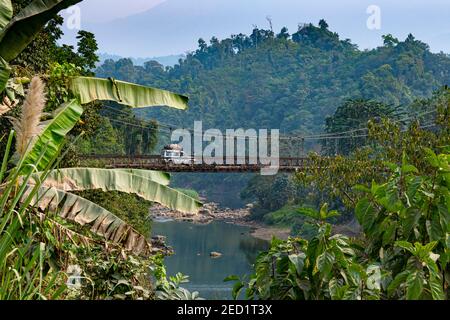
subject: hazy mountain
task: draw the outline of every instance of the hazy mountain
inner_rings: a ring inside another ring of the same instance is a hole
[[[165,66],[173,66],[178,63],[179,59],[181,59],[185,57],[184,53],[179,55],[174,55],[155,57],[144,58],[140,57],[127,57],[132,60],[133,64],[137,66],[144,66],[144,63],[148,61],[156,61],[162,65]],[[105,53],[99,53],[99,58],[100,60],[97,65],[99,66],[103,64],[106,60],[110,59],[116,61],[117,61],[124,58],[123,56]]]
[[[197,40],[201,37],[208,41],[213,35],[222,38],[234,33],[244,32],[250,33],[254,24],[261,28],[269,28],[268,15],[272,18],[274,31],[279,31],[284,26],[288,26],[290,33],[295,32],[299,23],[317,22],[322,18],[326,19],[332,28],[344,38],[350,38],[361,48],[372,48],[382,44],[381,35],[391,33],[402,40],[411,32],[419,39],[428,43],[434,52],[442,50],[450,53],[450,25],[448,0],[400,0],[396,1],[380,0],[376,2],[381,11],[381,30],[368,30],[366,23],[369,17],[366,9],[375,3],[371,0],[318,0],[314,2],[303,0],[260,0],[256,1],[228,0],[168,0],[145,12],[106,22],[91,23],[82,19],[82,28],[95,33],[100,45],[100,51],[117,53],[122,56],[163,56],[185,52],[196,48]],[[65,41],[73,38],[74,32],[66,31]],[[94,14],[90,13],[91,22]],[[99,5],[98,11],[102,12]]]

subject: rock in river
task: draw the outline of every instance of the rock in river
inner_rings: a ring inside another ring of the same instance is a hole
[[[222,253],[216,252],[214,252],[214,251],[210,253],[210,257],[214,258],[218,258],[222,256]]]

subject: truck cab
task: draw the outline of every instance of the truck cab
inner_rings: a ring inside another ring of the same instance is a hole
[[[177,145],[169,145],[164,148],[161,153],[161,157],[163,162],[167,164],[185,164],[189,165],[193,163],[192,158],[188,156],[185,156],[185,154],[181,147]]]

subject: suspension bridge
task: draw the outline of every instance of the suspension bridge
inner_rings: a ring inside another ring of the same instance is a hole
[[[90,160],[96,160],[101,162],[106,168],[115,169],[121,168],[155,170],[169,172],[260,172],[265,169],[269,169],[271,165],[274,166],[273,159],[266,158],[260,159],[256,164],[250,162],[248,158],[234,158],[234,161],[228,161],[224,158],[223,161],[219,161],[215,158],[202,157],[202,159],[197,159],[193,158],[190,164],[177,164],[168,162],[162,157],[158,155],[98,155],[92,154],[90,155],[83,155],[79,158],[83,161]],[[279,157],[277,166],[279,172],[294,172],[307,169],[309,161],[304,157]],[[271,164],[266,164],[272,162]]]
[[[232,159],[226,158],[220,159],[204,156],[200,158],[192,157],[188,163],[174,163],[159,155],[126,155],[104,154],[89,154],[81,155],[80,158],[83,164],[89,161],[97,161],[107,168],[125,168],[155,170],[169,172],[260,172],[265,169],[276,166],[278,172],[293,172],[311,169],[312,163],[306,155],[305,144],[311,145],[325,142],[330,147],[334,150],[335,156],[339,154],[338,150],[339,142],[343,140],[351,141],[355,145],[362,143],[363,139],[367,138],[369,134],[367,126],[359,128],[355,128],[340,132],[324,133],[309,135],[280,136],[280,157],[274,158],[270,157],[264,158],[259,157],[255,162],[246,157],[235,157]],[[398,119],[392,122],[405,127],[406,122],[419,119],[419,118],[436,112],[436,110],[431,110],[415,114],[402,119]],[[150,125],[153,126],[156,124],[145,121],[149,126],[138,124],[116,119],[110,119],[111,122],[120,125],[131,127],[137,127],[143,130],[148,130]],[[161,123],[157,123],[158,129],[161,134],[165,133],[170,135],[176,126]],[[420,127],[424,129],[435,127],[435,123],[425,123]],[[193,135],[196,133],[193,129],[188,130]],[[288,152],[283,152],[283,146],[288,149]],[[206,132],[197,132],[207,136]],[[249,138],[248,136],[238,137],[235,138]],[[120,111],[113,109],[115,112]]]

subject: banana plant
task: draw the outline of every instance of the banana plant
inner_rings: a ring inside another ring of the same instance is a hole
[[[169,178],[163,173],[156,171],[112,169],[88,168],[67,168],[65,169],[56,169],[50,172],[42,183],[43,187],[51,188],[55,188],[64,192],[68,192],[89,190],[116,191],[128,193],[134,193],[145,200],[159,203],[171,209],[187,213],[196,213],[201,205],[199,202],[183,193],[169,187]],[[39,178],[39,174],[32,176],[34,179]]]
[[[138,85],[112,79],[102,79],[91,77],[74,77],[69,80],[68,88],[72,99],[54,111],[52,119],[40,125],[39,134],[30,137],[25,153],[16,156],[16,174],[19,174],[24,182],[23,187],[37,195],[31,203],[41,209],[61,209],[61,215],[71,218],[83,225],[89,224],[92,231],[105,236],[107,240],[125,242],[128,249],[134,248],[139,252],[147,251],[149,245],[144,236],[140,235],[124,222],[108,211],[69,192],[75,190],[64,185],[62,190],[55,187],[40,185],[37,191],[34,184],[29,181],[32,175],[41,183],[46,180],[40,173],[46,171],[60,153],[67,135],[79,121],[87,104],[94,101],[114,101],[132,108],[139,108],[155,106],[165,106],[183,110],[187,108],[188,98],[168,91]],[[137,170],[130,172],[116,170],[109,172],[92,169],[59,171],[59,175],[64,174],[64,179],[72,179],[77,181],[76,190],[99,188],[105,190],[116,190],[139,194],[143,198],[160,203],[173,209],[187,212],[196,213],[201,205],[198,201],[168,187],[163,173],[146,173]],[[20,12],[13,17],[11,0],[0,0],[0,94],[4,91],[10,79],[11,68],[9,63],[17,57],[45,26],[59,11],[77,3],[82,0],[34,0]],[[88,185],[83,182],[86,177],[97,181]],[[28,127],[23,122],[22,127]]]
[[[13,17],[13,10],[11,0],[0,0],[0,93],[4,90],[12,69],[9,67],[9,63],[13,60],[24,50],[51,19],[60,11],[66,8],[82,1],[83,0],[35,0]]]

